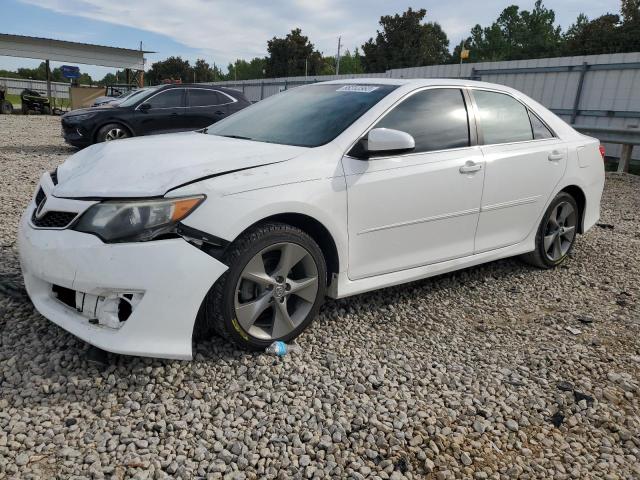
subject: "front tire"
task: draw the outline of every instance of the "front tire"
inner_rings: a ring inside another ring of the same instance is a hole
[[[12,103],[6,100],[2,100],[1,102],[0,100],[0,109],[2,114],[12,114],[13,112],[13,107]]]
[[[100,128],[96,136],[97,142],[106,142],[121,139],[128,138],[131,136],[127,128],[120,124],[115,123],[111,123],[104,126]]]
[[[263,350],[274,341],[279,340],[287,342],[295,338],[313,321],[325,297],[327,282],[326,262],[320,248],[310,236],[298,228],[283,223],[266,223],[253,228],[241,236],[228,247],[222,260],[229,268],[212,287],[204,301],[196,326],[196,337],[206,336],[212,330],[243,348],[251,350]]]
[[[521,257],[525,262],[542,269],[548,269],[553,268],[565,261],[573,247],[576,237],[580,212],[575,199],[569,194],[561,191],[553,200],[547,209],[538,228],[535,241],[535,250]]]

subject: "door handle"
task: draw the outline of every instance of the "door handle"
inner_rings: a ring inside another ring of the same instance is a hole
[[[213,113],[216,115],[224,115],[224,112],[219,110]]]
[[[459,171],[463,174],[469,173],[473,173],[478,171],[482,169],[482,164],[479,164],[472,161],[467,161],[464,165],[460,167]]]
[[[563,159],[564,157],[564,155],[560,152],[556,151],[552,151],[548,156],[548,160],[551,161],[559,161]]]

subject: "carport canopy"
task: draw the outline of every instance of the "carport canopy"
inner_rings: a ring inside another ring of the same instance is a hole
[[[64,62],[136,70],[144,70],[144,54],[154,52],[139,50],[72,42],[60,40],[0,33],[0,56],[8,56]]]

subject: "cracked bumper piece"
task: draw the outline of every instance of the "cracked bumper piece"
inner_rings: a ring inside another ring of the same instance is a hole
[[[164,358],[191,359],[193,326],[201,303],[208,290],[226,269],[225,265],[181,239],[171,239],[139,243],[106,244],[93,235],[67,230],[41,230],[30,227],[26,213],[20,224],[18,236],[20,260],[27,292],[37,310],[44,316],[66,330],[92,345],[114,353]]]

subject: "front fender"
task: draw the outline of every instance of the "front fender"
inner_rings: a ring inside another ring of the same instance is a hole
[[[347,195],[344,177],[340,176],[281,185],[238,193],[224,194],[207,193],[207,199],[205,203],[184,220],[183,224],[231,242],[237,238],[244,230],[266,218],[282,214],[300,214],[308,216],[320,222],[332,236],[337,248],[340,265],[348,265],[347,252]],[[193,193],[187,188],[171,192],[176,195]]]

